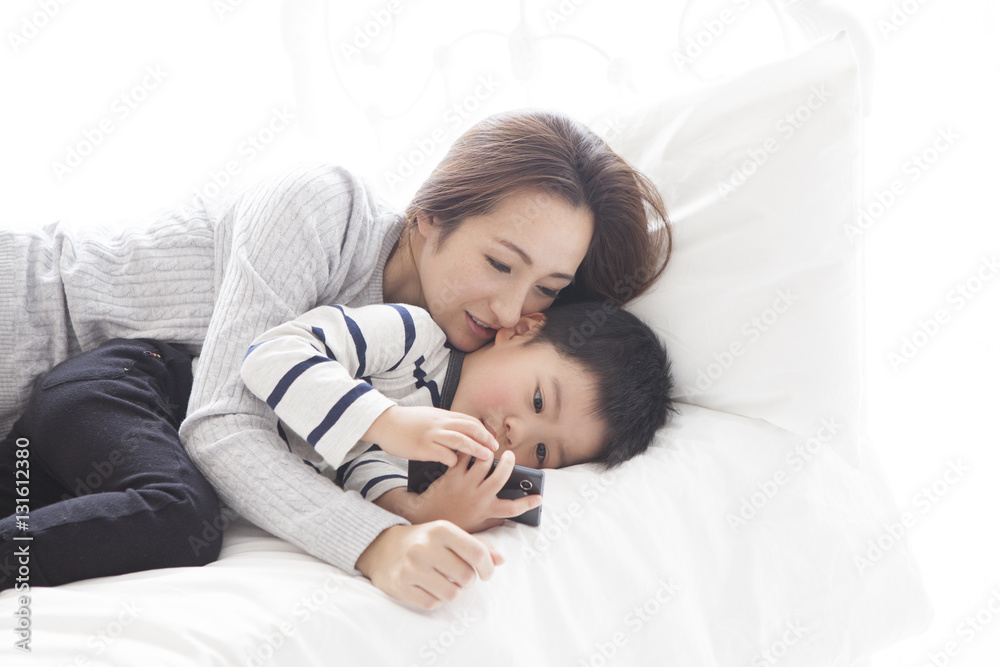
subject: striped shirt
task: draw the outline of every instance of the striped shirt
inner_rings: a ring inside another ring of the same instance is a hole
[[[382,304],[353,308],[336,305],[320,307],[262,334],[252,343],[240,370],[247,387],[274,410],[290,451],[328,477],[337,476],[345,489],[357,491],[372,501],[390,489],[406,485],[406,462],[381,450],[377,444],[363,440],[364,433],[385,410],[394,405],[449,407],[458,379],[464,354],[446,346],[446,336],[425,310],[408,305]]]

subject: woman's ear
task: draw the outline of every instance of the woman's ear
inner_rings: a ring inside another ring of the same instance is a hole
[[[520,339],[526,337],[530,337],[543,323],[545,318],[543,313],[540,312],[522,316],[513,327],[508,327],[498,330],[495,339],[495,344],[504,344],[512,340]]]
[[[415,214],[416,224],[416,228],[419,234],[427,241],[432,242],[432,247],[436,247],[437,238],[440,232],[439,228],[434,223],[433,216],[424,211],[420,210]]]

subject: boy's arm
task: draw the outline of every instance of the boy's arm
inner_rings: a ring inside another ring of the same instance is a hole
[[[285,424],[317,450],[331,466],[339,466],[379,416],[395,403],[374,389],[362,378],[381,372],[405,360],[416,337],[411,311],[380,304],[354,309],[337,306],[320,306],[293,320],[272,328],[254,340],[243,361],[241,375],[247,387],[270,407]],[[431,345],[437,342],[433,331],[421,326],[421,344]]]
[[[344,489],[357,491],[364,498],[400,516],[406,516],[392,507],[386,506],[386,496],[397,496],[390,492],[398,489],[405,492],[407,484],[407,461],[387,453],[376,445],[371,445],[366,451],[355,459],[342,466],[338,474],[338,481]]]
[[[330,465],[338,466],[352,454],[359,441],[377,442],[390,454],[454,464],[456,450],[487,457],[497,447],[496,442],[478,419],[426,406],[403,407],[374,389],[368,380],[383,374],[401,374],[412,367],[413,384],[401,382],[401,397],[420,389],[423,370],[446,366],[448,354],[443,333],[423,309],[391,304],[380,304],[356,308],[324,305],[266,332],[254,340],[244,359],[240,373],[249,389],[268,404],[285,424],[317,450]]]

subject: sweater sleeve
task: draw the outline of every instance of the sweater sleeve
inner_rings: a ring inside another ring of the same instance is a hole
[[[394,401],[373,389],[370,378],[395,373],[404,374],[424,357],[441,356],[446,340],[443,332],[424,311],[398,305],[376,304],[356,309],[337,305],[319,307],[262,334],[252,344],[242,364],[241,374],[248,388],[267,403],[290,429],[307,442],[332,466],[339,467],[347,455],[372,424]]]
[[[349,298],[357,298],[357,284],[367,282],[388,251],[373,223],[378,205],[360,182],[343,169],[325,168],[299,172],[264,183],[237,200],[218,228],[217,297],[198,365],[187,417],[180,430],[187,449],[226,504],[261,527],[345,571],[354,572],[356,559],[385,528],[407,522],[364,500],[359,494],[342,490],[330,480],[314,472],[288,450],[276,431],[274,415],[265,403],[249,392],[240,377],[240,365],[252,339],[259,333],[306,312],[331,296],[356,290]]]

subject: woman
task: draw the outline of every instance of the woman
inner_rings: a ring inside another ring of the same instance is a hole
[[[490,117],[463,134],[416,194],[404,218],[379,201],[361,181],[343,169],[326,166],[304,169],[268,181],[229,202],[205,205],[204,210],[164,216],[148,228],[111,237],[94,232],[73,237],[54,225],[39,231],[0,234],[0,265],[6,273],[1,290],[0,432],[5,434],[24,404],[32,379],[76,352],[118,337],[156,339],[200,353],[186,418],[179,430],[188,451],[225,503],[265,529],[348,572],[359,570],[393,598],[430,609],[452,598],[478,574],[487,579],[499,557],[482,542],[447,523],[411,525],[331,483],[290,455],[266,406],[244,389],[239,376],[240,362],[255,335],[321,304],[409,303],[427,308],[455,347],[469,352],[490,340],[498,327],[511,325],[521,314],[544,310],[557,298],[589,297],[621,303],[645,291],[662,272],[668,258],[670,237],[663,205],[651,184],[614,154],[599,137],[571,119],[549,112],[514,112]],[[195,543],[205,527],[191,520],[187,532],[176,530],[162,539]],[[646,211],[656,217],[651,231]]]

